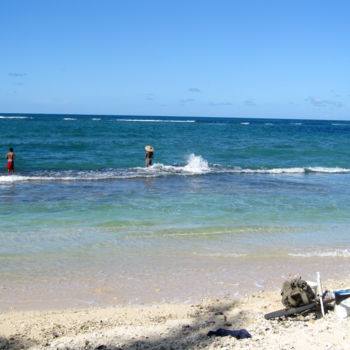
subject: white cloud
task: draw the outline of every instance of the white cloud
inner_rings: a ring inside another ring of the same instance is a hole
[[[211,106],[215,106],[213,107],[220,106],[230,106],[233,104],[230,102],[212,102],[208,104]]]
[[[26,75],[26,73],[11,72],[7,74],[10,76],[13,77],[22,77]]]
[[[185,98],[187,99],[183,99],[182,98],[181,103],[191,103],[195,101],[195,99],[191,98]]]
[[[244,101],[244,104],[248,106],[256,106],[256,104],[254,100],[252,99],[248,99]]]
[[[319,107],[333,106],[336,107],[342,107],[343,105],[341,102],[337,101],[329,100],[318,98],[313,97],[309,97],[305,100],[309,102],[314,106]]]

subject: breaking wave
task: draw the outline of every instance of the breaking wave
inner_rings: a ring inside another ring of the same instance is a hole
[[[223,166],[219,164],[210,164],[201,155],[189,154],[186,164],[166,165],[161,163],[157,163],[147,168],[142,167],[128,168],[114,168],[94,170],[47,170],[33,171],[25,173],[18,173],[14,175],[8,175],[6,174],[0,175],[0,183],[9,183],[25,181],[86,181],[107,180],[157,177],[168,176],[189,176],[211,174],[257,174],[284,175],[318,173],[333,174],[350,173],[350,169],[343,168],[311,167],[280,168],[266,169],[245,169],[233,166]]]
[[[169,175],[198,175],[207,173],[211,171],[207,161],[200,156],[196,156],[192,153],[188,158],[186,165],[165,165],[160,163],[156,163],[148,168],[141,167],[125,169],[118,169],[88,170],[78,171],[80,170],[56,170],[34,171],[29,174],[0,175],[0,183],[10,183],[24,181],[87,181],[102,180],[125,179],[166,176]]]
[[[191,154],[188,159],[188,163],[183,167],[183,171],[195,174],[201,174],[205,173],[210,172],[210,169],[208,165],[208,162],[200,156],[196,156],[193,154]]]
[[[244,169],[236,170],[236,172],[246,173],[269,174],[297,174],[318,173],[326,173],[330,174],[339,173],[350,173],[350,169],[344,168],[334,167],[336,168],[320,167],[295,167],[293,168],[284,168],[262,169]]]

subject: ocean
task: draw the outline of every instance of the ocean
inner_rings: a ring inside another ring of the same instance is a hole
[[[350,121],[178,117],[74,115],[0,114],[2,165],[0,172],[0,310],[38,308],[84,307],[91,305],[140,304],[170,302],[191,302],[207,296],[241,296],[252,291],[279,286],[290,276],[299,275],[312,280],[318,270],[323,278],[339,278],[350,274]],[[14,175],[7,175],[5,155],[12,146],[16,155]],[[153,165],[145,169],[145,144],[155,147]]]

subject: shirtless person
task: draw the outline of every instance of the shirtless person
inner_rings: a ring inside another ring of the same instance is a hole
[[[5,158],[7,159],[7,167],[8,173],[14,173],[14,165],[15,155],[13,151],[13,148],[10,148],[8,153],[7,153]]]

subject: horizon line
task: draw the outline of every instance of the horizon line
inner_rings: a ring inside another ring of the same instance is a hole
[[[51,115],[74,116],[102,116],[125,117],[140,117],[149,118],[153,117],[178,118],[210,118],[221,119],[219,118],[226,119],[266,119],[289,120],[294,120],[325,121],[350,121],[350,119],[320,119],[319,117],[315,118],[305,117],[242,117],[234,116],[230,117],[222,116],[210,116],[190,115],[186,116],[172,115],[167,115],[161,114],[163,115],[148,114],[144,115],[140,114],[99,114],[95,113],[91,114],[81,113],[83,114],[75,113],[44,113],[22,112],[0,112],[0,116],[3,115],[7,115],[11,116],[15,115],[46,115],[51,116]]]

